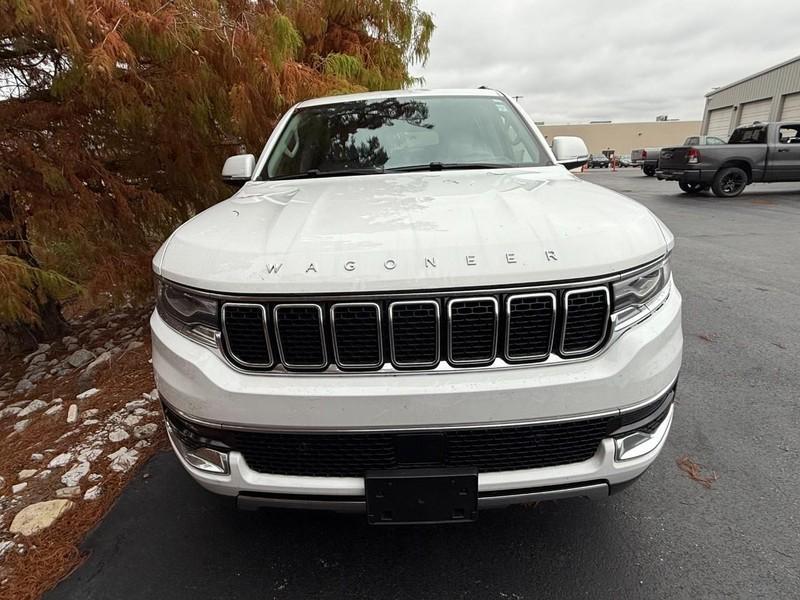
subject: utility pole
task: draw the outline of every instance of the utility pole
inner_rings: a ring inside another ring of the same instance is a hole
[[[519,102],[520,98],[521,99],[525,97],[520,95],[516,95],[511,97],[516,101],[514,102]]]

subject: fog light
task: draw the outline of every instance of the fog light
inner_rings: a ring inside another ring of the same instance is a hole
[[[615,438],[615,457],[617,461],[623,461],[635,459],[654,451],[664,438],[671,424],[674,407],[670,405],[668,415],[652,434],[640,431],[633,432],[623,437]]]
[[[220,474],[225,474],[229,473],[228,457],[227,453],[220,452],[209,448],[202,447],[190,450],[184,448],[184,457],[190,465],[198,469],[209,472]]]
[[[167,418],[166,423],[169,436],[180,455],[193,467],[206,472],[217,474],[227,474],[230,472],[227,452],[223,452],[207,447],[202,447],[190,448],[183,441],[178,433]]]

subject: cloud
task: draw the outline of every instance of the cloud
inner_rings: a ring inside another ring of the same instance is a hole
[[[774,0],[757,4],[722,0],[651,2],[544,1],[496,0],[488,2],[445,0],[419,0],[419,7],[432,13],[437,27],[431,45],[431,55],[427,65],[414,67],[411,72],[424,77],[426,88],[472,88],[484,85],[523,97],[520,104],[538,121],[557,123],[610,119],[616,121],[651,121],[661,114],[686,120],[698,120],[703,116],[704,95],[714,87],[724,85],[800,54],[800,46],[787,24],[800,21],[800,3],[796,0]]]

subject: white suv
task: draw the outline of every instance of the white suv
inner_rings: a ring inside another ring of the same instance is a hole
[[[567,170],[587,160],[585,145],[576,138],[556,138],[552,152],[530,118],[504,94],[483,89],[463,91],[396,91],[314,99],[295,106],[280,120],[258,161],[251,154],[228,159],[222,177],[239,188],[231,198],[194,217],[171,236],[153,259],[159,299],[152,318],[153,362],[172,444],[185,469],[207,490],[237,498],[240,507],[275,506],[365,511],[371,523],[474,521],[479,509],[570,496],[603,497],[641,475],[660,453],[670,428],[682,352],[681,299],[668,265],[675,238],[650,211],[626,197],[578,179]]]

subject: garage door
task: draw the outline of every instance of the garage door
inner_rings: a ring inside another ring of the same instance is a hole
[[[800,120],[800,93],[785,96],[781,119],[779,120],[790,121]]]
[[[749,125],[757,121],[765,122],[769,121],[770,112],[772,100],[770,99],[743,104],[740,110],[740,117],[739,121],[740,125]]]
[[[709,113],[709,123],[707,133],[708,136],[714,136],[726,139],[729,135],[730,123],[732,111],[732,108],[715,109]]]

